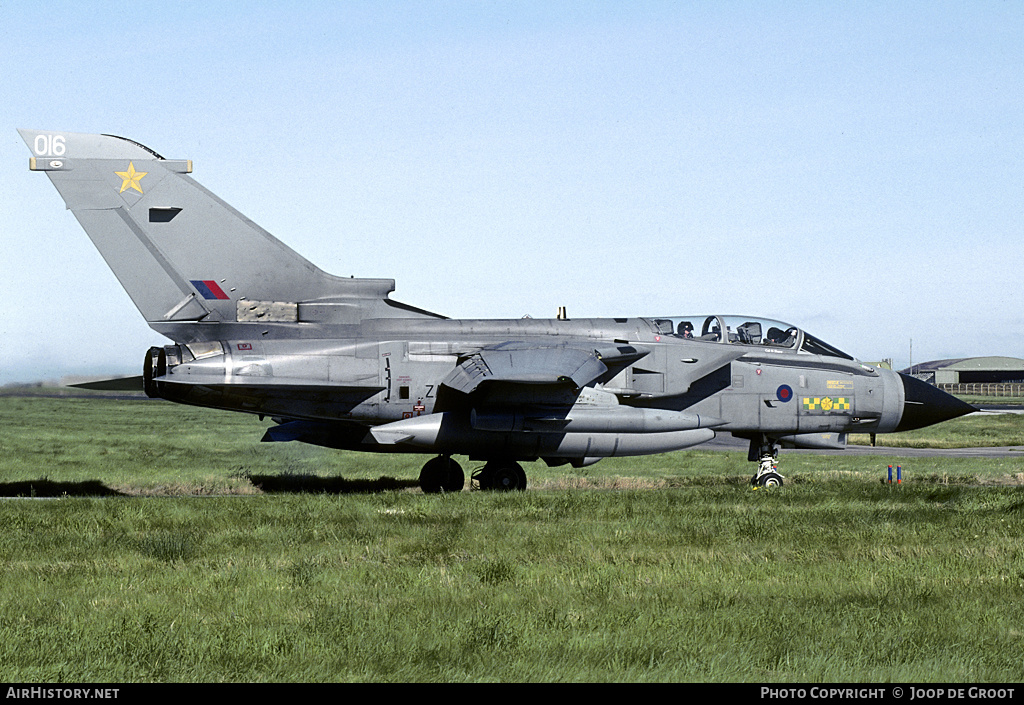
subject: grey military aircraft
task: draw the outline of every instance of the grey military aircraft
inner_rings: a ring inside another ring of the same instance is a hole
[[[175,343],[147,351],[141,381],[147,395],[187,404],[249,413],[273,419],[263,441],[298,441],[348,451],[433,454],[418,478],[423,492],[460,491],[466,476],[453,454],[484,464],[471,478],[481,489],[522,490],[527,481],[520,462],[542,459],[551,466],[586,466],[606,457],[660,453],[693,447],[725,432],[749,441],[748,459],[757,463],[752,485],[783,485],[777,466],[778,447],[843,448],[848,433],[886,433],[918,428],[970,413],[975,408],[915,378],[861,362],[796,326],[756,317],[717,315],[569,319],[455,320],[390,299],[394,280],[338,277],[323,272],[192,179],[192,161],[167,159],[135,141],[115,136],[20,129],[31,152],[30,170],[45,172],[151,327]]]

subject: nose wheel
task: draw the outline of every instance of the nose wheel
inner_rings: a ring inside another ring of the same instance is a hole
[[[785,479],[777,471],[779,446],[767,437],[762,435],[759,439],[752,439],[748,456],[748,460],[756,460],[758,464],[758,470],[751,480],[751,485],[755,487],[782,487]]]
[[[763,475],[759,475],[752,478],[752,485],[760,487],[780,487],[784,484],[782,476],[776,472],[768,472]]]

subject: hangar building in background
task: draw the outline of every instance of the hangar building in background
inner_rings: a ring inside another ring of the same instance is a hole
[[[955,393],[1004,392],[1014,392],[1016,396],[1024,385],[1024,359],[1009,357],[995,356],[939,360],[914,365],[903,372],[935,385],[943,390]]]

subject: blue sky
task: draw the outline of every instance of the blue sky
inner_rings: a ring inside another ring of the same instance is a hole
[[[193,177],[322,268],[336,274],[397,279],[395,299],[454,317],[552,317],[561,305],[574,317],[735,313],[777,318],[798,325],[862,359],[894,358],[897,366],[926,360],[973,355],[1024,356],[1022,297],[1024,214],[1024,2],[831,3],[827,2],[257,2],[0,2],[0,292],[0,384],[78,373],[137,374],[146,348],[168,342],[149,329],[44,175],[27,171],[28,154],[16,127],[119,134],[137,140],[168,157],[194,160]]]

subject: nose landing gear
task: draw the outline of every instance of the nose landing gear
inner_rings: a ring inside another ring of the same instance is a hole
[[[759,438],[751,438],[748,454],[748,460],[758,462],[758,470],[751,480],[751,486],[756,487],[782,487],[785,479],[777,472],[779,447],[773,440],[762,434]]]

